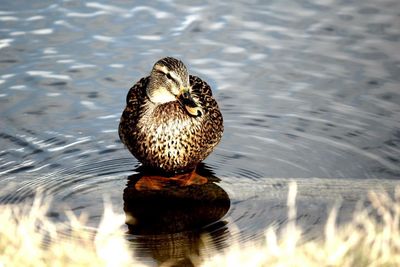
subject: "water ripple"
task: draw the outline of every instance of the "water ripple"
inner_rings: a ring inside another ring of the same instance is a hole
[[[96,224],[102,211],[103,195],[109,195],[112,203],[123,212],[123,190],[138,163],[122,145],[118,137],[118,124],[128,89],[141,77],[147,75],[158,58],[168,55],[179,57],[185,62],[191,74],[198,75],[210,84],[224,117],[225,132],[222,141],[205,161],[221,181],[218,185],[230,196],[231,208],[216,226],[210,228],[207,233],[214,236],[213,246],[223,248],[227,242],[261,239],[265,228],[271,225],[279,228],[287,221],[286,208],[287,183],[293,178],[299,184],[298,220],[310,236],[316,235],[324,221],[327,209],[340,198],[345,199],[339,221],[348,218],[356,202],[363,198],[368,190],[381,186],[389,190],[395,186],[400,174],[400,108],[399,79],[400,75],[398,1],[384,0],[379,6],[371,0],[360,0],[340,5],[333,1],[243,2],[177,3],[168,1],[141,3],[100,1],[80,2],[62,1],[55,4],[41,1],[5,1],[1,6],[0,70],[0,184],[2,188],[13,188],[0,191],[2,203],[16,203],[31,199],[39,189],[54,197],[51,217],[59,221],[67,220],[61,215],[67,205],[76,212],[89,212],[90,223]],[[183,244],[200,237],[181,234],[175,237],[176,243]],[[140,251],[149,252],[142,237],[134,236]]]

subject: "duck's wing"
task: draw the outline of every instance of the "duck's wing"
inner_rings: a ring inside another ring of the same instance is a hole
[[[189,75],[189,81],[190,85],[192,88],[192,92],[196,94],[199,98],[202,96],[211,96],[212,98],[212,91],[210,86],[204,81],[200,78],[196,76],[192,75]]]
[[[141,106],[144,102],[146,98],[146,88],[148,83],[149,77],[141,78],[135,85],[133,85],[130,89],[127,95],[126,100],[126,106],[123,112],[120,120],[119,129],[119,136],[122,142],[126,145],[128,145],[127,141],[128,141],[129,137],[134,133],[135,127],[140,117]]]
[[[142,78],[131,87],[128,93],[126,98],[126,102],[127,106],[132,102],[132,103],[136,103],[138,100],[143,98],[146,92],[146,88],[149,80],[149,75],[148,77],[144,77]]]
[[[223,130],[223,118],[216,101],[213,97],[211,87],[204,81],[198,77],[190,75],[189,79],[192,91],[199,100],[204,112],[204,117],[202,125],[202,133],[204,136],[202,137],[203,141],[209,144],[211,149],[218,144],[222,136]]]

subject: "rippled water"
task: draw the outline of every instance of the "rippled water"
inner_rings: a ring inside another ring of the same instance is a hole
[[[198,194],[201,203],[192,203],[200,215],[203,210],[216,210],[199,218],[203,225],[185,224],[184,212],[187,207],[178,207],[172,217],[183,224],[177,228],[165,228],[167,233],[148,232],[155,228],[137,230],[128,225],[129,239],[144,261],[162,262],[171,258],[182,258],[185,254],[224,248],[229,243],[260,239],[267,225],[282,225],[286,220],[286,196],[289,181],[294,180],[299,184],[298,207],[298,220],[310,237],[317,236],[330,208],[341,199],[339,222],[348,220],[356,202],[365,198],[367,190],[383,188],[392,191],[400,176],[400,2],[395,0],[373,1],[261,1],[225,3],[180,2],[166,1],[129,3],[125,1],[82,2],[74,1],[7,1],[0,6],[0,180],[1,203],[18,203],[31,198],[39,189],[53,196],[53,205],[49,215],[56,220],[65,220],[63,211],[68,208],[78,213],[87,212],[91,225],[97,225],[103,210],[103,200],[108,199],[119,212],[130,210],[144,216],[154,213],[153,221],[164,217],[155,210],[143,215],[136,203],[141,194],[132,189],[132,177],[145,175],[136,169],[139,165],[118,140],[117,128],[128,88],[141,77],[148,74],[154,62],[161,57],[168,55],[180,58],[187,64],[190,72],[203,78],[211,85],[224,117],[225,131],[222,142],[205,162],[205,177],[215,177],[190,194],[180,190],[172,199]],[[212,238],[206,247],[199,239],[205,233]],[[209,198],[210,192],[223,198],[222,204],[213,198]]]

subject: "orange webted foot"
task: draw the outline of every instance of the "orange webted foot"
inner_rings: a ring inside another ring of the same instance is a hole
[[[195,170],[188,173],[179,174],[171,177],[167,177],[156,175],[147,175],[142,177],[136,182],[135,186],[136,190],[140,191],[147,190],[160,190],[165,189],[172,186],[181,186],[200,185],[204,184],[208,182],[207,178],[198,174]]]
[[[167,177],[153,175],[151,176],[144,176],[139,179],[135,185],[136,190],[140,191],[149,190],[161,190],[166,187],[169,183],[169,178]]]
[[[189,173],[181,174],[170,178],[178,182],[179,185],[184,186],[196,185],[200,185],[204,184],[208,182],[208,179],[205,177],[200,175],[194,170]]]

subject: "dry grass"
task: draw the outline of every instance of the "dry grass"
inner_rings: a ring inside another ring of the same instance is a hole
[[[295,224],[296,213],[295,209],[296,185],[291,183],[288,197],[289,213],[289,222],[285,229],[278,235],[273,228],[267,229],[266,234],[265,245],[257,246],[253,244],[232,245],[224,254],[218,254],[204,259],[202,266],[358,266],[400,266],[400,187],[395,192],[394,200],[384,193],[370,193],[369,198],[372,204],[373,210],[358,210],[354,215],[353,221],[341,227],[335,226],[336,210],[332,211],[326,224],[324,238],[317,241],[301,241],[301,230]],[[85,218],[69,214],[69,225],[52,223],[45,215],[49,207],[39,198],[30,206],[19,206],[5,205],[0,208],[0,267],[7,266],[139,266],[140,264],[134,260],[133,253],[128,247],[120,227],[124,222],[124,215],[115,214],[110,207],[106,207],[104,215],[96,235],[85,226]],[[61,235],[60,232],[65,232],[66,228],[70,229],[70,235]],[[370,215],[372,211],[376,212],[374,216]]]
[[[394,199],[390,198],[387,194],[370,192],[369,197],[372,204],[372,210],[379,215],[371,215],[371,210],[364,209],[355,212],[352,222],[340,227],[335,226],[335,222],[337,210],[332,211],[325,226],[325,235],[323,240],[302,242],[301,237],[301,230],[295,224],[295,210],[294,206],[297,188],[296,184],[291,184],[288,196],[289,222],[285,229],[279,237],[272,227],[266,231],[265,245],[259,247],[249,246],[233,246],[223,255],[216,255],[207,260],[203,266],[308,266],[361,266],[400,266],[400,187],[396,189]]]
[[[126,216],[115,214],[108,205],[105,209],[104,214],[95,236],[93,230],[85,226],[86,218],[82,216],[78,218],[71,213],[67,213],[69,220],[68,224],[54,223],[46,217],[48,206],[42,198],[36,198],[32,205],[20,206],[7,205],[0,207],[0,267],[7,266],[109,266],[141,266],[133,261],[132,254],[127,245],[120,227]],[[70,234],[65,235],[66,231]]]

